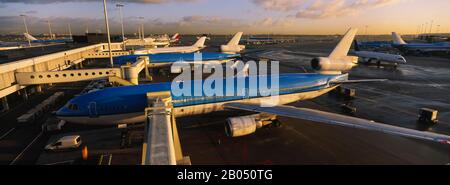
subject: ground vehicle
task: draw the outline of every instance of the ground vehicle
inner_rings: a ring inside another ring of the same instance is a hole
[[[46,150],[53,151],[71,149],[75,149],[79,147],[80,147],[81,143],[82,143],[80,135],[72,135],[70,136],[65,136],[59,139],[54,142],[48,144],[45,148]]]

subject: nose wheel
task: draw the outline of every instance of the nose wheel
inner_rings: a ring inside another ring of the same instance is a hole
[[[278,128],[282,126],[282,124],[278,119],[274,119],[276,120],[273,120],[271,126],[275,128]]]

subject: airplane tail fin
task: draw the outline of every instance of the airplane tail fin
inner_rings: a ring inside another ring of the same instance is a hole
[[[243,34],[243,32],[239,32],[237,33],[236,33],[232,39],[226,44],[228,45],[239,45],[240,40]]]
[[[206,37],[204,36],[198,39],[198,41],[192,46],[199,47],[204,47],[204,44],[206,40]]]
[[[33,41],[37,40],[39,39],[37,39],[31,35],[27,33],[24,33],[24,36],[29,40]]]
[[[353,40],[357,32],[357,29],[355,28],[350,28],[336,47],[329,56],[329,58],[339,58],[346,57],[348,53],[353,42]]]
[[[400,35],[395,32],[392,32],[393,43],[399,45],[403,45],[407,44],[401,37]]]
[[[355,38],[354,43],[354,50],[356,51],[360,51],[359,45],[357,40]]]
[[[180,39],[180,34],[179,33],[175,33],[172,37],[171,40],[176,40]]]

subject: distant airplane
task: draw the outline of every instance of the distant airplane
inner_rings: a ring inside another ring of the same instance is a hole
[[[246,39],[242,39],[243,42],[254,44],[271,44],[275,43],[274,39],[270,37],[254,37],[252,36]]]
[[[158,46],[156,47],[162,46],[166,47],[170,45],[171,43],[175,43],[178,42],[181,37],[178,32],[170,38],[166,35],[161,36],[157,37],[150,37],[144,38],[144,41],[147,43],[151,43],[148,45]]]
[[[450,136],[428,132],[420,131],[378,123],[373,121],[305,108],[298,108],[283,105],[293,102],[315,98],[332,90],[342,84],[375,81],[381,80],[348,80],[348,74],[341,73],[351,70],[357,63],[357,57],[347,56],[357,30],[351,28],[329,56],[316,58],[311,61],[312,67],[320,73],[303,73],[285,74],[264,76],[260,75],[253,76],[221,78],[215,80],[223,80],[222,95],[206,95],[204,91],[190,95],[176,95],[171,88],[173,83],[179,86],[190,86],[195,92],[195,87],[206,85],[204,80],[179,81],[109,88],[84,94],[71,99],[66,105],[57,111],[57,117],[68,122],[93,125],[145,123],[144,109],[148,106],[146,94],[150,92],[158,92],[167,91],[171,92],[173,109],[173,113],[175,117],[198,115],[218,111],[228,110],[247,111],[288,117],[318,122],[324,124],[335,125],[377,131],[396,135],[450,144]],[[264,114],[229,118],[225,128],[227,134],[234,137],[251,134],[268,123],[259,118]],[[265,96],[260,93],[250,95],[250,92],[260,92],[255,84],[250,85],[251,78],[260,83],[266,83],[275,77],[279,82],[279,88],[278,101],[274,101],[273,96]],[[227,79],[232,81],[245,80],[245,87],[238,89],[237,84],[231,85],[226,85]],[[269,102],[274,105],[270,107],[261,106],[261,102]]]
[[[396,65],[401,64],[407,64],[406,60],[403,56],[395,54],[391,54],[387,53],[370,51],[361,51],[359,47],[358,42],[357,40],[354,40],[354,50],[353,54],[354,54],[364,61],[366,63],[370,63],[374,62],[375,64],[376,62],[379,67],[381,64],[381,62],[385,62]]]
[[[358,46],[366,48],[391,48],[392,46],[392,42],[384,41],[374,41],[370,42],[358,42]]]
[[[0,51],[10,50],[23,48],[24,47],[27,45],[28,45],[28,43],[22,42],[6,42],[0,41]]]
[[[225,53],[238,53],[245,49],[245,45],[239,45],[239,43],[243,34],[243,32],[239,32],[234,35],[234,37],[225,45],[221,45],[221,51]]]
[[[450,52],[450,42],[429,43],[407,43],[402,39],[400,35],[395,32],[392,32],[393,42],[393,46],[406,53],[419,53],[417,54],[432,52]]]
[[[27,33],[24,33],[24,36],[33,43],[40,43],[44,44],[51,43],[64,43],[73,42],[73,40],[71,39],[61,39],[45,40],[40,40]]]
[[[143,49],[137,50],[133,53],[136,54],[149,54],[168,53],[190,53],[198,51],[204,48],[205,47],[204,42],[205,44],[206,37],[201,37],[196,43],[191,46],[183,46],[175,47],[157,48]]]
[[[178,42],[181,38],[181,35],[178,33],[176,33],[171,37],[169,42],[172,43]]]

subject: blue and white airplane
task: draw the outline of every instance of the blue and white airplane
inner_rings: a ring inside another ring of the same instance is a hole
[[[403,40],[400,35],[395,32],[392,32],[393,42],[393,46],[406,53],[418,53],[439,52],[450,52],[450,42],[429,43],[408,43]]]
[[[190,63],[196,61],[203,61],[201,62],[206,63],[209,61],[218,61],[219,63],[224,62],[231,61],[229,60],[235,59],[241,56],[240,54],[223,53],[217,52],[202,52],[198,53],[165,53],[155,54],[133,55],[127,55],[115,57],[113,59],[115,65],[123,65],[129,62],[133,63],[137,61],[138,57],[144,56],[148,56],[150,61],[150,67],[158,67],[169,66],[175,62],[184,61]],[[201,60],[199,58],[197,57],[201,57]]]
[[[392,42],[384,41],[373,41],[369,42],[359,42],[357,43],[359,47],[368,48],[392,48]]]
[[[379,123],[368,120],[303,108],[299,108],[283,105],[298,101],[312,99],[328,92],[345,83],[353,83],[375,81],[380,80],[348,80],[348,74],[342,73],[351,70],[357,63],[357,57],[347,56],[357,30],[351,28],[329,56],[315,58],[311,61],[312,67],[319,73],[299,74],[284,74],[269,76],[255,76],[233,77],[229,80],[245,80],[245,88],[237,89],[235,85],[222,87],[225,95],[231,92],[232,96],[206,96],[203,91],[199,95],[185,96],[177,96],[171,88],[171,82],[149,84],[144,85],[128,86],[109,88],[77,96],[70,101],[56,113],[57,117],[68,122],[94,125],[117,124],[129,124],[145,122],[144,110],[148,106],[146,94],[152,92],[167,91],[171,92],[174,117],[178,117],[204,114],[227,109],[270,114],[318,122],[326,124],[336,125],[383,132],[403,136],[450,144],[450,136],[427,132],[418,131]],[[260,120],[256,120],[254,116],[243,116],[228,119],[226,127],[228,135],[239,136],[250,134],[262,125]],[[273,100],[271,96],[263,96],[259,93],[253,96],[248,93],[256,89],[248,82],[253,78],[257,80],[257,84],[270,82],[272,78],[279,78],[279,89],[278,102],[272,102],[275,106],[269,107],[260,106],[262,102]],[[172,82],[191,86],[204,84],[204,80],[194,80],[181,82]],[[228,79],[217,79],[225,81]]]

